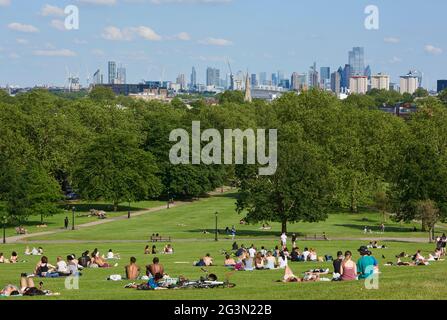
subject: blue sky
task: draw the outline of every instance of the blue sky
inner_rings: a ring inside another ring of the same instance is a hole
[[[128,82],[138,82],[143,79],[159,80],[163,72],[165,80],[174,80],[179,73],[185,73],[188,79],[192,65],[196,67],[200,83],[204,81],[206,66],[220,67],[222,75],[229,71],[225,59],[230,59],[234,71],[247,70],[252,73],[284,71],[288,75],[292,72],[308,72],[309,66],[316,60],[318,67],[329,66],[333,69],[347,62],[348,51],[354,46],[365,46],[366,61],[371,65],[373,73],[381,72],[390,74],[393,82],[413,68],[424,72],[424,86],[435,89],[436,79],[447,79],[447,43],[445,17],[447,2],[443,0],[418,1],[414,0],[337,0],[80,0],[0,0],[0,87],[9,84],[25,85],[46,84],[64,85],[67,69],[79,74],[84,84],[87,76],[100,67],[106,77],[107,60],[114,60],[126,65]],[[64,19],[63,9],[70,4],[78,6],[80,14],[80,29],[68,31],[62,28]],[[365,9],[369,5],[376,5],[379,10],[379,30],[368,30],[364,27]]]

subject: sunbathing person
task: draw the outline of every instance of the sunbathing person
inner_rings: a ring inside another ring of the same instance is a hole
[[[309,252],[308,259],[311,261],[316,261],[318,260],[317,253],[312,247]]]
[[[150,277],[150,279],[145,283],[137,285],[138,284],[131,284],[126,286],[126,288],[133,288],[139,290],[158,290],[169,289],[165,287],[160,286],[163,280],[163,275],[159,273],[155,273],[154,277]]]
[[[92,256],[91,265],[96,265],[100,268],[107,268],[111,267],[102,257],[98,256],[96,256],[92,254]]]
[[[265,260],[259,251],[256,255],[255,260],[255,268],[258,270],[263,270],[264,268],[264,264]]]
[[[306,273],[304,277],[302,278],[295,276],[289,266],[288,268],[288,265],[285,269],[285,274],[282,281],[287,283],[292,282],[315,282],[320,280],[320,278],[319,274],[310,273]]]
[[[9,263],[17,263],[18,261],[18,256],[16,252],[14,251],[13,251],[10,258]]]
[[[85,268],[89,267],[91,262],[91,258],[87,255],[89,255],[89,251],[88,250],[83,253],[82,254],[80,259],[79,260],[78,264],[84,268]]]
[[[39,288],[36,288],[33,279],[28,277],[22,273],[20,281],[20,287],[15,286],[11,284],[4,287],[0,292],[0,296],[6,297],[15,296],[31,296],[48,295],[46,296],[55,295],[59,295],[59,293],[53,293],[48,290],[43,290],[43,284],[41,281]]]
[[[224,265],[226,267],[233,267],[237,264],[236,263],[234,259],[230,257],[231,256],[227,254],[225,258]]]
[[[125,267],[126,278],[129,280],[135,280],[139,278],[140,272],[140,268],[136,263],[136,259],[135,257],[131,257],[130,260],[130,264],[126,266]]]
[[[153,263],[151,264],[146,266],[146,275],[150,277],[151,277],[154,275],[159,274],[164,275],[164,269],[163,265],[159,263],[159,258],[155,257],[154,256]]]
[[[34,271],[34,274],[40,277],[58,277],[59,275],[56,271],[56,267],[48,263],[48,259],[46,256],[42,256],[40,260],[37,264]]]
[[[26,246],[26,248],[24,254],[25,255],[31,255],[31,250],[30,252],[29,246]]]
[[[276,259],[273,255],[271,251],[268,251],[265,260],[266,264],[265,265],[265,269],[269,269],[271,270],[275,269],[276,265]]]
[[[56,270],[61,276],[68,276],[70,273],[70,269],[69,271],[68,264],[61,258],[63,257],[59,256],[57,257]]]
[[[169,245],[165,246],[164,250],[164,254],[173,254],[173,249],[171,245],[172,244],[167,244]]]
[[[0,252],[0,263],[5,263],[5,259],[3,254],[4,253]]]
[[[242,268],[246,271],[253,271],[254,269],[254,259],[248,254],[246,254],[244,259],[243,260],[244,268]]]
[[[278,264],[280,269],[282,269],[286,268],[288,264],[287,261],[288,260],[283,251],[281,251],[278,258]]]
[[[205,266],[212,266],[213,264],[213,259],[208,252],[202,259],[205,264]]]

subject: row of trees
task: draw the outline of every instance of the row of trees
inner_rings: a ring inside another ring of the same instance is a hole
[[[382,207],[394,212],[397,220],[410,220],[424,217],[424,224],[429,229],[433,222],[422,213],[422,201],[431,201],[437,220],[446,217],[447,155],[447,100],[444,93],[437,98],[425,97],[417,101],[421,111],[407,121],[377,110],[377,106],[383,103],[390,104],[410,98],[384,91],[376,91],[366,96],[353,96],[342,102],[329,93],[313,90],[299,95],[287,94],[270,104],[256,100],[252,103],[244,103],[241,93],[230,92],[219,95],[219,105],[208,106],[203,100],[196,100],[189,109],[180,99],[174,99],[171,104],[135,100],[125,97],[117,97],[105,88],[97,87],[86,97],[73,98],[53,95],[39,89],[13,98],[0,91],[0,198],[5,204],[4,211],[18,221],[26,220],[29,215],[36,214],[43,216],[57,213],[62,192],[70,185],[85,199],[110,201],[116,209],[119,203],[155,198],[171,198],[196,197],[230,182],[241,190],[236,208],[251,222],[268,221],[280,221],[285,231],[288,223],[324,220],[331,207],[345,207],[356,213],[360,206],[373,204],[380,193]],[[223,129],[278,129],[278,168],[274,176],[258,176],[256,165],[172,165],[169,161],[169,133],[179,127],[191,132],[191,122],[201,120],[202,131],[208,128]]]

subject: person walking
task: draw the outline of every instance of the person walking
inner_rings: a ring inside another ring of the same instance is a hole
[[[69,221],[68,217],[65,217],[64,221],[64,225],[65,229],[68,229]]]

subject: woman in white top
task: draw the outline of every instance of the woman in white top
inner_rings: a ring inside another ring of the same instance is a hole
[[[285,269],[287,266],[287,257],[283,254],[285,253],[281,252],[278,258],[278,262],[280,270],[281,269]]]
[[[271,251],[267,252],[267,255],[265,259],[266,262],[265,269],[275,269],[276,260],[273,256]]]
[[[312,261],[317,261],[317,254],[315,250],[313,249],[311,249],[309,255],[309,260]]]
[[[70,272],[67,263],[59,256],[60,257],[57,257],[56,270],[58,273],[65,274],[69,274]]]

